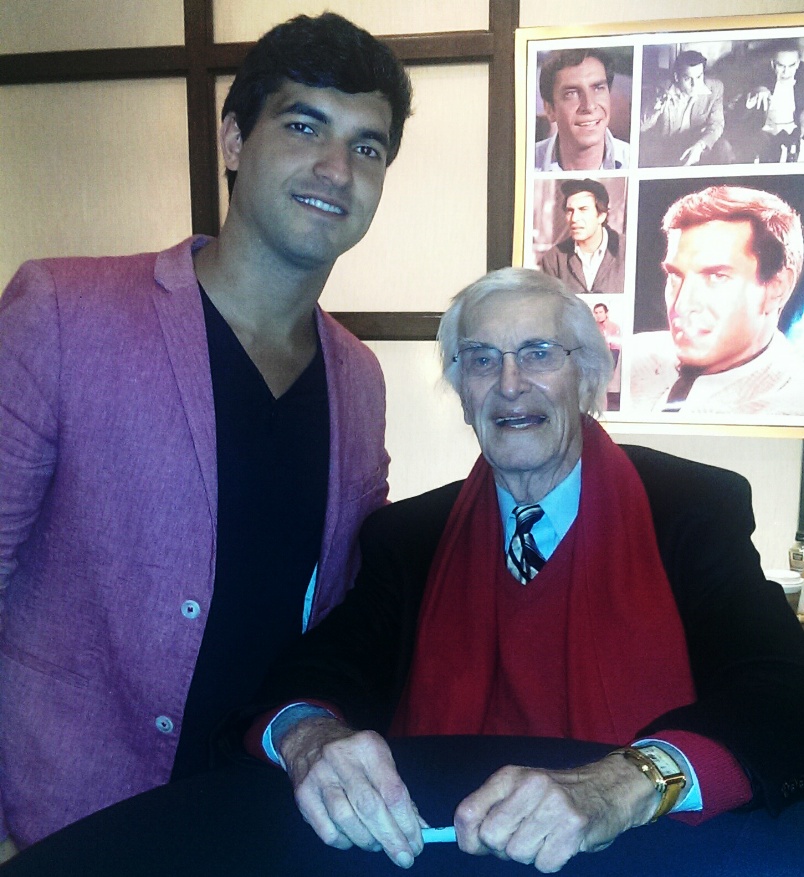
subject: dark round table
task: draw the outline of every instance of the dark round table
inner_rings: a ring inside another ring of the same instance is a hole
[[[243,762],[150,791],[86,818],[36,844],[0,869],[0,877],[62,877],[214,877],[267,877],[321,877],[397,875],[401,873],[384,854],[333,850],[321,843],[295,809],[288,780],[280,770],[254,762]],[[560,872],[567,877],[637,877],[800,877],[804,872],[804,802],[773,818],[762,810],[728,813],[695,827],[666,817],[654,824],[626,832],[604,851],[576,856]],[[392,746],[399,770],[424,818],[435,826],[449,825],[457,803],[504,763],[566,768],[595,760],[611,747],[574,741],[525,738],[431,737],[393,741]],[[525,874],[524,865],[462,854],[455,844],[428,844],[410,871],[418,877]]]

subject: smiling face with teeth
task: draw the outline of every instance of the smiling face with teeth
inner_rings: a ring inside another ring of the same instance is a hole
[[[483,454],[493,469],[496,481],[513,495],[517,502],[537,502],[568,475],[579,459],[581,450],[581,410],[587,408],[579,371],[570,354],[559,370],[533,375],[519,370],[514,356],[504,356],[502,370],[498,376],[479,378],[460,376],[459,392],[466,422],[473,427]],[[558,342],[568,349],[578,346],[578,341],[560,326],[561,302],[556,296],[511,292],[501,292],[481,300],[462,315],[460,330],[460,347],[470,344],[490,345],[504,351],[515,351],[525,344],[540,340]]]
[[[545,101],[545,112],[550,122],[554,122],[557,128],[560,165],[565,170],[599,168],[603,160],[605,146],[604,137],[610,121],[611,101],[605,66],[597,57],[587,57],[578,65],[565,67],[556,73],[552,101]]]
[[[235,226],[244,238],[266,249],[267,255],[298,268],[329,271],[335,260],[364,236],[378,206],[384,183],[392,111],[387,99],[379,93],[348,94],[333,88],[315,88],[288,80],[275,93],[268,95],[257,122],[245,142],[232,114],[224,120],[220,137],[227,167],[238,172],[226,223],[230,231]]]

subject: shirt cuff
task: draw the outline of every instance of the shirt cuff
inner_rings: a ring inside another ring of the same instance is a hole
[[[313,701],[291,703],[257,716],[244,736],[244,747],[249,754],[261,760],[286,768],[285,764],[277,748],[284,734],[302,719],[312,716],[330,716],[338,719],[342,718],[337,709],[326,704]]]
[[[694,812],[675,811],[677,818],[689,823],[696,824],[748,803],[753,797],[753,791],[747,775],[731,751],[717,741],[689,731],[668,730],[659,732],[659,742],[676,747],[694,769],[701,798],[702,809]]]
[[[699,811],[703,809],[703,805],[700,787],[696,772],[682,751],[675,746],[664,740],[653,738],[642,738],[631,745],[637,748],[644,745],[653,745],[659,748],[672,758],[683,772],[688,781],[670,812]]]

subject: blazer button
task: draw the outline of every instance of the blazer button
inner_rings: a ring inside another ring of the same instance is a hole
[[[184,617],[190,619],[195,619],[200,616],[201,610],[199,603],[194,600],[185,600],[181,606],[181,611]]]
[[[174,723],[168,716],[160,715],[155,720],[156,729],[165,734],[171,733],[174,729]]]

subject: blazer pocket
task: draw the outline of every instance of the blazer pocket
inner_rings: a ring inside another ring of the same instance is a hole
[[[90,685],[88,677],[73,669],[64,666],[28,651],[3,637],[0,641],[0,664],[5,665],[4,670],[0,675],[5,676],[7,670],[10,674],[14,672],[14,664],[27,671],[79,688],[86,688]]]

